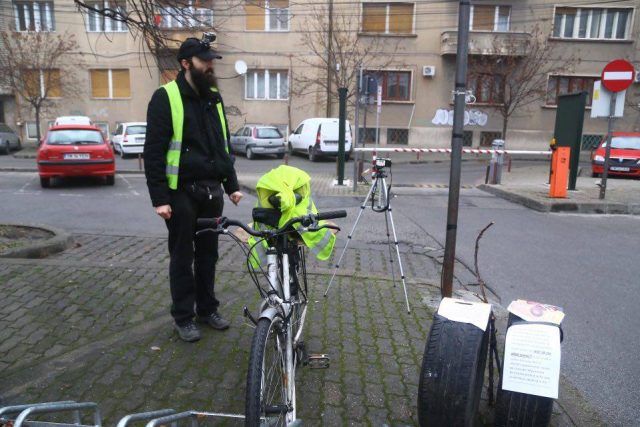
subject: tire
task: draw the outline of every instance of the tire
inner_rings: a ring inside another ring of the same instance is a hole
[[[51,179],[46,177],[40,177],[40,184],[42,188],[50,188],[51,186]]]
[[[253,160],[255,159],[255,155],[251,147],[247,147],[246,150],[246,158],[249,160]]]
[[[418,414],[420,426],[461,426],[470,427],[474,425],[482,389],[488,348],[489,328],[484,331],[470,324],[451,321],[435,313],[429,336],[425,348],[419,382],[418,397]]]
[[[4,141],[4,142],[2,145],[2,153],[8,155],[9,155],[11,150],[10,149],[10,145],[9,141]]]
[[[113,175],[108,175],[110,176],[106,176],[106,185],[113,186],[115,182],[115,176]]]
[[[123,150],[122,151],[122,147],[119,152],[121,159],[125,159],[127,156]]]
[[[310,147],[308,151],[308,157],[309,161],[313,162],[317,162],[318,161],[318,157],[313,147]]]
[[[550,425],[554,399],[545,397],[526,394],[504,390],[502,388],[502,383],[500,383],[498,389],[495,411],[494,426],[499,427],[515,426],[524,427],[545,427]],[[508,326],[511,326],[514,321],[521,321],[522,319],[510,313],[509,315]],[[504,353],[502,359],[504,362]]]
[[[276,346],[280,342],[284,345],[285,336],[283,332],[278,330],[283,327],[284,323],[281,317],[277,316],[272,321],[265,318],[259,320],[254,333],[250,355],[246,389],[245,426],[250,427],[257,427],[262,425],[277,426],[286,426],[285,416],[287,411],[285,377],[283,373],[284,367],[280,362]],[[261,417],[268,417],[266,423],[261,423]],[[263,399],[270,397],[272,401],[263,401]],[[263,370],[266,377],[263,379]],[[278,408],[282,411],[277,413]]]

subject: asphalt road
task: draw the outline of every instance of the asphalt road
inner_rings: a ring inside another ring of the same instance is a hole
[[[492,220],[495,224],[485,235],[480,244],[479,267],[483,278],[494,290],[505,307],[512,299],[525,298],[562,306],[565,312],[562,373],[599,412],[607,424],[625,426],[640,425],[640,398],[636,390],[640,381],[640,361],[636,354],[640,344],[640,317],[638,313],[640,265],[637,249],[640,238],[640,217],[622,216],[547,214],[535,212],[469,187],[461,192],[457,246],[457,256],[471,267],[477,233]],[[1,172],[0,195],[3,201],[0,211],[0,222],[44,223],[64,228],[72,232],[129,235],[165,235],[165,228],[150,206],[143,176],[135,174],[118,174],[114,188],[89,180],[72,181],[51,189],[40,189],[36,172]],[[437,187],[448,182],[448,162],[424,164],[397,164],[393,168],[397,196],[393,202],[396,231],[401,245],[442,247],[445,239],[447,200],[447,189]],[[384,217],[365,209],[353,238],[354,244],[385,244]],[[361,198],[341,197],[316,200],[319,208],[346,207],[350,216],[340,223],[348,233],[360,209]],[[463,163],[462,186],[471,186],[484,181],[485,163],[469,161]],[[255,199],[248,195],[239,208],[227,204],[226,215],[248,220]],[[248,161],[239,157],[238,170],[265,171],[278,164],[275,160]],[[294,157],[290,163],[314,172],[334,168],[332,160],[311,165],[306,159]],[[468,272],[456,270],[464,282],[474,280]]]

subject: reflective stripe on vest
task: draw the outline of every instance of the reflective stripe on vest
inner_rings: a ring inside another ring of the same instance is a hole
[[[176,81],[174,80],[162,86],[166,91],[169,99],[171,112],[173,134],[170,143],[166,158],[166,174],[168,185],[170,189],[176,190],[178,186],[178,178],[183,134],[184,116],[184,108],[179,88]],[[217,108],[218,114],[223,131],[225,151],[229,153],[226,120],[221,102],[217,102]],[[210,88],[214,93],[219,91],[215,88]]]

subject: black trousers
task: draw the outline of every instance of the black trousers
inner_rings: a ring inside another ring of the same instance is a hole
[[[218,188],[212,194],[212,199],[206,198],[204,200],[196,199],[184,190],[180,189],[171,192],[171,201],[172,215],[170,219],[165,221],[168,229],[168,244],[170,256],[170,263],[169,272],[172,303],[171,313],[176,323],[182,325],[192,320],[195,314],[202,316],[206,316],[216,311],[219,305],[214,292],[215,274],[215,268],[218,257],[218,235],[210,232],[202,233],[196,236],[196,220],[200,217],[218,217],[222,214],[224,202],[222,189]]]

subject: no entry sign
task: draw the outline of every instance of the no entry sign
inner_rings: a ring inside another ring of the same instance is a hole
[[[618,59],[610,62],[605,67],[602,73],[602,83],[606,89],[612,92],[619,92],[625,90],[633,83],[635,75],[635,70],[632,64],[625,60]]]

